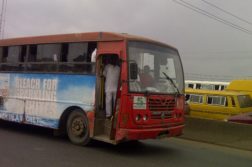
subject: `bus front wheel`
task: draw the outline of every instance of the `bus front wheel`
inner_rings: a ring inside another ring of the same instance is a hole
[[[89,142],[90,141],[89,132],[88,120],[85,114],[80,110],[73,110],[75,111],[71,112],[67,120],[67,132],[68,136],[72,143],[79,145],[87,145]]]

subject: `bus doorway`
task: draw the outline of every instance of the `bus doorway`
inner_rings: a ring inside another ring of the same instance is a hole
[[[94,138],[98,140],[106,141],[112,143],[115,135],[116,121],[116,117],[118,113],[116,112],[116,108],[118,108],[119,86],[120,75],[120,71],[121,71],[119,58],[118,54],[100,54],[97,59],[97,69],[96,76],[97,74],[96,99],[95,121],[94,130]]]

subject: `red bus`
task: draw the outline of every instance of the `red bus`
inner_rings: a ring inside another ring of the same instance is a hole
[[[0,119],[50,128],[54,129],[60,133],[67,134],[73,144],[84,145],[89,143],[90,139],[93,139],[115,144],[125,141],[177,136],[181,135],[184,125],[184,78],[181,60],[177,49],[164,43],[141,37],[125,34],[102,32],[85,33],[54,35],[0,40]],[[117,80],[116,97],[111,104],[112,112],[112,117],[106,119],[106,91],[105,85],[106,79],[103,74],[106,65],[114,59],[120,70]]]

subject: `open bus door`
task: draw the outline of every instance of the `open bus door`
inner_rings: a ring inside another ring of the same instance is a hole
[[[116,128],[117,120],[118,110],[120,91],[120,79],[121,69],[120,56],[120,52],[110,51],[103,52],[99,51],[98,54],[96,61],[96,74],[97,78],[96,85],[96,107],[95,114],[94,129],[93,138],[97,140],[104,141],[110,143],[116,144],[115,139]],[[120,68],[120,73],[118,78],[117,93],[114,103],[112,101],[112,117],[110,118],[106,118],[106,102],[105,85],[106,79],[104,75],[103,74],[105,66],[114,58],[116,58],[118,64],[117,64]]]

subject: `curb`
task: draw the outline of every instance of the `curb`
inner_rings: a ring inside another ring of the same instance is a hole
[[[252,151],[252,125],[235,123],[221,121],[204,119],[190,117],[186,117],[185,120],[185,124],[184,134],[179,137],[186,139],[210,143],[220,145],[242,149],[250,151]]]

